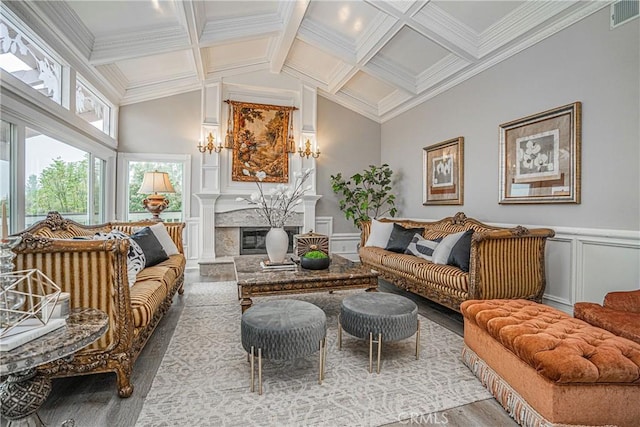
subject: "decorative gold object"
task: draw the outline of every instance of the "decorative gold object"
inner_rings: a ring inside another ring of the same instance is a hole
[[[316,150],[314,153],[311,149],[311,143],[309,139],[307,139],[305,143],[305,148],[303,151],[302,145],[299,147],[298,152],[301,157],[305,157],[308,159],[309,157],[318,158],[321,153],[319,149],[320,148],[316,146]]]
[[[203,145],[201,141],[199,143],[197,147],[200,152],[204,153],[208,151],[210,155],[213,152],[219,153],[222,149],[223,147],[221,143],[216,144],[215,146],[215,138],[212,133],[213,132],[209,132],[209,133],[206,139],[207,139],[207,144]]]
[[[153,193],[143,200],[143,205],[153,216],[152,220],[158,222],[162,221],[158,215],[169,206],[169,200],[163,195],[157,193],[176,193],[169,179],[168,173],[164,172],[158,172],[157,170],[153,172],[145,172],[143,182],[137,194],[144,194]]]
[[[234,141],[232,127],[232,122],[233,108],[231,103],[227,100],[225,101],[228,105],[227,127],[224,147],[228,149],[233,149]]]
[[[310,251],[315,250],[323,251],[326,255],[329,255],[329,240],[328,236],[310,231],[309,233],[297,235],[294,236],[294,255],[300,257]]]

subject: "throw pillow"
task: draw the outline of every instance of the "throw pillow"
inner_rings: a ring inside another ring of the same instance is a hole
[[[408,246],[404,253],[416,256],[427,260],[432,262],[432,256],[435,249],[439,243],[443,239],[441,238],[431,240],[425,239],[419,234],[415,234],[411,242]]]
[[[433,263],[438,264],[447,264],[451,252],[453,247],[466,231],[462,231],[464,232],[455,233],[445,236],[435,249],[433,255]]]
[[[401,226],[401,225],[394,223],[393,228],[385,249],[393,252],[400,253],[404,253],[408,246],[411,242],[414,235],[417,234],[421,234],[425,231],[423,228],[411,228],[409,229]]]
[[[462,271],[467,272],[469,271],[470,257],[471,242],[473,233],[473,230],[467,230],[462,236],[456,243],[453,247],[449,256],[447,264],[454,266],[459,267]]]
[[[99,232],[93,238],[97,240],[102,239],[106,240],[123,239],[129,240],[129,250],[127,256],[127,273],[128,283],[131,288],[135,282],[138,272],[145,268],[145,256],[140,246],[125,233],[118,230],[112,230],[108,233]]]
[[[145,227],[131,235],[131,239],[135,240],[141,248],[145,256],[145,267],[150,267],[168,259],[168,257],[162,246],[149,227]]]
[[[162,246],[168,256],[179,254],[178,248],[177,247],[170,236],[165,226],[162,222],[160,222],[149,227]]]
[[[392,231],[394,222],[382,222],[372,219],[370,227],[370,233],[368,238],[364,246],[373,246],[383,248],[386,246]]]

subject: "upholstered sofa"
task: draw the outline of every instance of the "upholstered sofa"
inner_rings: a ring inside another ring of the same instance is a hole
[[[185,258],[183,253],[182,236],[184,223],[168,223],[164,224],[177,253],[156,265],[147,267],[138,272],[133,285],[129,285],[127,260],[130,242],[126,237],[109,240],[95,240],[96,233],[108,233],[113,230],[119,230],[129,235],[141,229],[159,223],[149,222],[115,223],[87,226],[62,218],[57,212],[51,212],[46,218],[18,234],[22,237],[21,243],[15,248],[16,256],[15,263],[18,270],[38,268],[64,291],[70,293],[70,307],[94,307],[107,313],[110,321],[108,331],[99,340],[76,353],[72,359],[65,358],[38,368],[53,377],[81,375],[108,372],[116,372],[118,393],[122,397],[129,397],[134,390],[130,379],[135,361],[160,320],[169,307],[176,292],[183,293]]]
[[[640,344],[640,290],[630,291],[610,292],[604,297],[603,305],[587,302],[579,302],[574,305],[574,317],[581,319],[593,325],[609,331],[615,334],[634,341]]]
[[[467,272],[456,266],[438,264],[409,254],[393,252],[381,247],[367,245],[371,229],[371,221],[361,223],[361,239],[359,253],[362,264],[379,272],[382,278],[406,290],[418,294],[457,311],[463,301],[471,299],[520,298],[541,301],[545,287],[545,264],[544,255],[546,239],[555,235],[552,229],[528,229],[521,226],[510,228],[489,226],[466,216],[461,212],[454,216],[432,222],[400,219],[381,219],[380,222],[392,222],[406,228],[424,228],[423,236],[428,239],[438,239],[454,233],[458,233],[472,229]]]
[[[462,303],[461,308],[464,319],[464,346],[462,354],[463,361],[514,419],[523,426],[558,426],[563,425],[636,427],[640,421],[640,344],[584,322],[554,308],[526,300],[472,300]]]

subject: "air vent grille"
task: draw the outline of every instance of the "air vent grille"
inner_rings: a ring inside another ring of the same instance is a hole
[[[638,17],[640,13],[640,0],[621,0],[616,2],[611,5],[611,23],[610,28],[613,29],[633,19]]]

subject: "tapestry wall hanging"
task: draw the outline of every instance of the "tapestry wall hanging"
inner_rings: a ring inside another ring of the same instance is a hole
[[[262,171],[267,174],[262,182],[287,183],[289,178],[288,163],[288,152],[289,134],[291,127],[292,113],[297,107],[238,102],[228,100],[233,109],[233,140],[232,181],[255,181],[255,173]],[[249,171],[250,175],[243,173],[244,168]]]

